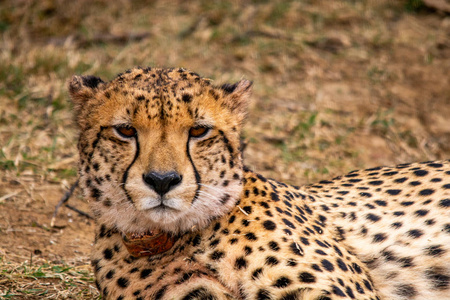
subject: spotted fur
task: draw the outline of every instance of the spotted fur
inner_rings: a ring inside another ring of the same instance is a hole
[[[168,69],[136,68],[121,74],[108,83],[93,76],[72,78],[69,88],[81,134],[78,146],[80,154],[80,183],[96,218],[96,236],[92,259],[98,288],[105,299],[343,299],[444,299],[450,292],[450,214],[450,163],[445,161],[357,171],[339,178],[300,188],[268,179],[244,167],[240,147],[240,131],[246,112],[252,83],[246,81],[218,86],[192,72],[182,69]],[[122,242],[122,234],[142,233],[159,229],[175,237],[176,242],[168,252],[148,257],[132,257]],[[178,179],[161,190],[155,188],[148,174],[176,174]],[[191,135],[191,128],[202,128],[203,135]]]

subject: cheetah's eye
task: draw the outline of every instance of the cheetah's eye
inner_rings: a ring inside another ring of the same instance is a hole
[[[137,133],[135,128],[131,126],[127,125],[121,125],[117,126],[114,126],[115,131],[121,136],[125,138],[131,138],[135,136],[136,134]]]
[[[195,126],[190,129],[189,132],[190,137],[199,138],[203,137],[204,136],[209,132],[211,128],[203,126]]]

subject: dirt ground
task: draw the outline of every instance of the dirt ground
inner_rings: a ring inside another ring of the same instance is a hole
[[[76,151],[77,129],[73,122],[65,84],[72,74],[97,75],[106,80],[133,66],[185,67],[220,83],[236,81],[244,77],[254,82],[254,94],[248,121],[243,133],[246,164],[264,175],[299,185],[335,176],[355,169],[408,162],[450,158],[450,16],[428,7],[420,0],[344,1],[113,1],[12,0],[0,2],[0,299],[98,299],[89,262],[89,255],[93,237],[94,221],[62,206],[52,228],[51,221],[55,206],[76,179]],[[86,212],[90,210],[77,189],[68,204]]]

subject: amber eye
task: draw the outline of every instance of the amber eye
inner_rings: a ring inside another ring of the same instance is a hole
[[[199,138],[204,136],[208,133],[210,129],[209,127],[199,126],[194,126],[196,127],[192,127],[189,131],[189,135],[192,137]]]
[[[128,125],[124,126],[125,125],[114,126],[115,131],[121,136],[125,138],[130,138],[135,136],[136,134],[136,129],[133,127]]]

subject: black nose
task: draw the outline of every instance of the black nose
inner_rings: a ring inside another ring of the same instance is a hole
[[[157,193],[162,196],[165,194],[182,181],[182,176],[177,173],[173,171],[172,172],[164,173],[150,172],[143,175],[143,180]]]

